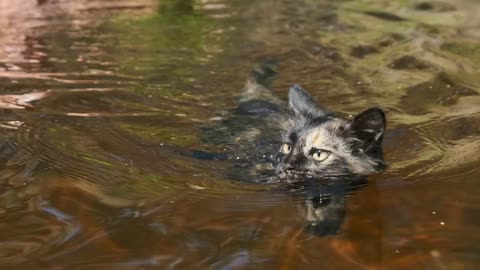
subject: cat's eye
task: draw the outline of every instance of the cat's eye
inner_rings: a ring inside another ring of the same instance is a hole
[[[281,150],[282,153],[285,154],[285,155],[290,153],[292,149],[291,145],[287,143],[286,143],[282,145]]]
[[[321,162],[325,160],[329,157],[330,153],[331,152],[325,151],[320,151],[322,150],[318,151],[317,151],[312,155],[315,160]]]

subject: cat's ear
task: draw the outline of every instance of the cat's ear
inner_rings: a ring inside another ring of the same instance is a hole
[[[298,85],[296,84],[290,88],[289,93],[289,106],[297,116],[298,115],[305,117],[316,117],[327,114],[324,110],[316,104],[312,97],[303,89]]]
[[[352,121],[351,127],[355,135],[361,139],[364,140],[381,142],[386,126],[386,120],[384,112],[378,108],[370,108],[356,116]]]

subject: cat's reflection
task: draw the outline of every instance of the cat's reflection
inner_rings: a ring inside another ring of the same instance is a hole
[[[349,195],[353,192],[365,186],[367,181],[364,177],[357,179],[336,179],[332,181],[331,179],[326,179],[314,181],[306,181],[301,183],[297,183],[288,187],[293,196],[294,200],[298,202],[299,213],[305,221],[305,227],[308,232],[317,236],[324,236],[337,234],[341,227],[346,213],[346,205]]]

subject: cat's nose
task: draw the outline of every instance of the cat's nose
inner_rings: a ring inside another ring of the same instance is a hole
[[[285,174],[294,170],[294,167],[292,165],[286,164],[283,164],[279,165],[276,169],[276,173],[280,175],[281,175]]]

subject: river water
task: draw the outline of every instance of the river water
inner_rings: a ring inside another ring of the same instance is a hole
[[[480,264],[480,201],[478,180],[480,176],[480,4],[474,0],[443,1],[387,0],[272,0],[252,1],[230,0],[93,0],[28,0],[22,1],[0,0],[0,269],[422,269],[477,269]],[[341,196],[341,218],[335,219],[336,230],[322,235],[307,229],[302,199],[281,187],[231,179],[229,171],[240,170],[235,162],[243,153],[228,153],[228,158],[215,158],[234,148],[205,138],[205,126],[222,124],[236,105],[249,71],[267,58],[278,61],[278,74],[272,84],[272,91],[283,100],[291,84],[300,83],[326,108],[344,114],[354,114],[374,105],[386,110],[388,126],[384,144],[385,156],[389,166],[385,172],[369,177],[367,184]]]

